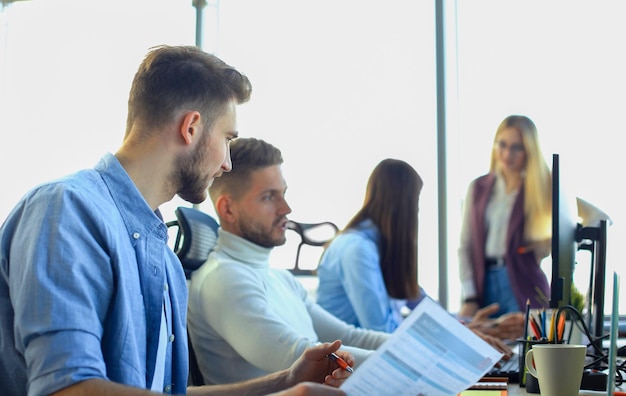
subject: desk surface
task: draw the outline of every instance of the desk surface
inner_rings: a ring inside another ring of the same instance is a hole
[[[539,394],[533,393],[527,393],[525,387],[521,387],[517,384],[509,384],[508,389],[508,396],[523,396],[527,395],[540,396]],[[579,394],[580,396],[587,395],[602,395],[602,394],[606,395],[606,392],[598,392],[581,390]],[[616,388],[616,391],[624,392],[623,386]]]

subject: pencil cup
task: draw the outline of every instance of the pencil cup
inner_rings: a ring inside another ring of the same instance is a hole
[[[519,387],[526,387],[526,393],[539,393],[539,387],[537,379],[528,374],[525,363],[525,358],[527,351],[533,347],[533,345],[541,344],[545,344],[549,343],[547,339],[539,339],[541,340],[533,339],[518,339],[519,371]]]
[[[565,342],[570,344],[579,345],[587,345],[589,341],[586,335],[584,335],[582,330],[580,329],[579,324],[574,321],[570,320],[566,320],[564,330],[564,334]]]

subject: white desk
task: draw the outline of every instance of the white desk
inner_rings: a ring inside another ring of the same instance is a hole
[[[525,389],[525,387],[520,387],[519,384],[509,384],[508,389],[508,396],[512,396],[527,395],[527,393]],[[534,394],[529,394],[532,395]]]
[[[517,384],[509,384],[508,389],[508,396],[526,396],[524,395],[540,396],[539,394],[533,393],[527,393],[525,387],[521,387]],[[585,390],[581,390],[579,394],[581,396],[591,396],[606,395],[606,392],[602,392]],[[625,392],[624,386],[616,388],[616,391]]]

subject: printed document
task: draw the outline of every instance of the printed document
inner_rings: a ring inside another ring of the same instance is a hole
[[[475,334],[431,298],[426,297],[411,313],[384,344],[354,371],[340,388],[350,396],[364,395],[397,396],[446,396],[455,395],[473,385],[491,369],[502,358],[502,353],[492,347]]]

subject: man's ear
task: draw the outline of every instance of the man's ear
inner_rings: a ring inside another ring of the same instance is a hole
[[[236,214],[234,210],[234,200],[230,196],[226,194],[222,194],[215,201],[214,205],[216,212],[220,219],[220,222],[229,224],[235,222],[236,218]]]
[[[185,144],[190,145],[199,135],[202,131],[202,117],[198,111],[190,111],[184,114],[181,124],[179,132]]]

